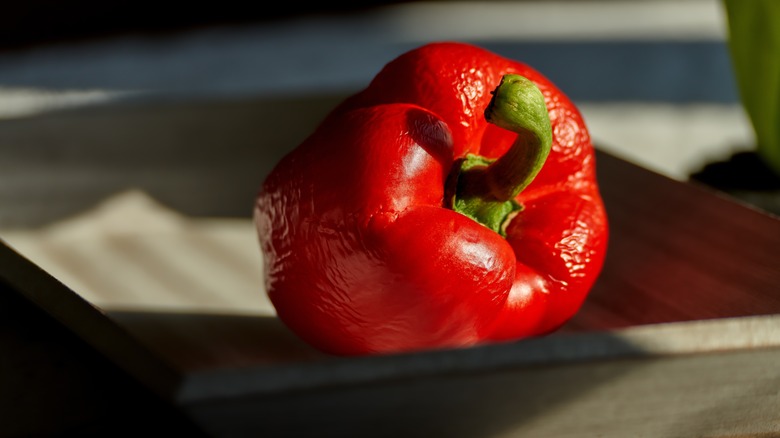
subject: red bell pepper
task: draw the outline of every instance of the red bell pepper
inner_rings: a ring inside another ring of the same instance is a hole
[[[424,349],[451,348],[544,335],[557,329],[577,312],[601,270],[608,240],[607,218],[595,177],[594,149],[579,110],[554,84],[529,66],[469,44],[442,42],[428,44],[403,54],[385,66],[367,87],[338,105],[306,140],[282,159],[265,179],[255,203],[254,218],[265,262],[266,290],[279,318],[303,340],[328,353],[347,355],[410,352]]]

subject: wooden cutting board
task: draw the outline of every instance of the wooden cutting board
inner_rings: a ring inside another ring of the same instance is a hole
[[[0,358],[25,354],[26,362],[1,361],[3,376],[20,376],[10,391],[0,391],[1,405],[9,413],[23,394],[33,394],[26,407],[53,409],[69,405],[82,414],[80,426],[95,424],[104,412],[116,409],[127,414],[128,405],[107,399],[106,410],[95,409],[102,397],[95,387],[135,388],[134,400],[158,400],[160,417],[180,419],[171,428],[195,426],[212,436],[321,436],[324,430],[340,436],[671,436],[753,436],[780,432],[780,286],[780,220],[707,188],[668,179],[601,151],[597,157],[599,177],[611,224],[611,237],[605,269],[581,311],[568,325],[548,337],[474,348],[366,358],[337,358],[318,353],[296,339],[271,315],[223,313],[203,307],[188,312],[145,309],[108,309],[95,306],[6,245],[0,246],[0,278],[5,316]],[[143,180],[149,192],[190,215],[229,211],[240,217],[253,189],[240,196],[225,196],[238,181],[245,187],[263,176],[245,162],[259,162],[266,171],[281,154],[280,149],[249,147],[261,128],[247,121],[257,106],[197,107],[180,106],[55,116],[14,125],[14,139],[39,139],[42,125],[81,135],[85,150],[99,150],[102,128],[144,146],[125,162],[122,172],[106,174],[95,157],[87,165],[71,160],[29,168],[50,172],[52,192],[30,192],[58,199],[59,215],[72,184],[56,185],[57,177],[71,184],[79,168],[107,178],[110,188],[121,189]],[[160,133],[178,129],[175,120],[206,115],[213,133],[230,131],[243,159],[213,161],[214,136],[186,136],[191,155],[173,173],[157,172],[174,155],[149,153],[173,140]],[[60,351],[66,333],[68,352],[91,351],[89,355],[68,353],[73,364],[89,360],[90,368],[105,372],[97,384],[82,373],[51,373],[57,366],[50,356],[30,354],[27,333],[41,333],[40,351]],[[83,406],[70,399],[52,399],[57,381],[74,391],[84,387]],[[205,180],[210,192],[197,203],[189,190],[178,198],[176,188],[196,187]],[[105,186],[81,192],[80,206],[98,198]],[[33,364],[54,378],[45,381],[23,371]],[[29,323],[21,307],[55,324]],[[12,417],[34,428],[30,413]],[[292,146],[299,132],[280,143]],[[25,205],[29,215],[43,204]]]

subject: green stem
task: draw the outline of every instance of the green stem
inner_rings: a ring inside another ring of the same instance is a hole
[[[485,112],[486,121],[518,134],[514,143],[505,154],[495,161],[471,154],[458,164],[455,194],[452,203],[453,209],[487,226],[503,235],[506,223],[522,207],[513,199],[531,183],[541,169],[551,149],[552,135],[551,126],[544,96],[533,82],[521,75],[505,75],[496,89]]]

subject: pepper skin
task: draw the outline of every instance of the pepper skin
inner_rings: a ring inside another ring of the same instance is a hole
[[[594,151],[587,128],[577,108],[555,85],[531,67],[470,44],[437,41],[406,52],[386,65],[367,87],[333,109],[312,134],[276,165],[259,190],[253,215],[265,263],[266,290],[279,318],[304,341],[329,354],[348,355],[399,353],[508,341],[548,334],[567,322],[579,309],[602,268],[608,237],[607,218],[595,177]]]

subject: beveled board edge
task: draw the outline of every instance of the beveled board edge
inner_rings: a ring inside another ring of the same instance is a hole
[[[669,357],[686,355],[709,354],[780,347],[780,315],[767,315],[654,324],[607,331],[557,334],[515,342],[468,348],[393,355],[350,358],[335,358],[314,363],[299,363],[237,369],[212,370],[186,375],[176,402],[185,405],[237,397],[269,395],[290,392],[345,387],[377,382],[473,373],[486,373],[526,367],[556,366],[608,360]]]
[[[0,282],[4,282],[27,300],[32,302],[40,309],[62,324],[64,328],[74,333],[82,340],[105,356],[117,366],[157,395],[169,400],[176,391],[181,380],[181,375],[172,367],[149,350],[128,332],[113,321],[99,309],[84,299],[58,280],[22,255],[0,238]]]

